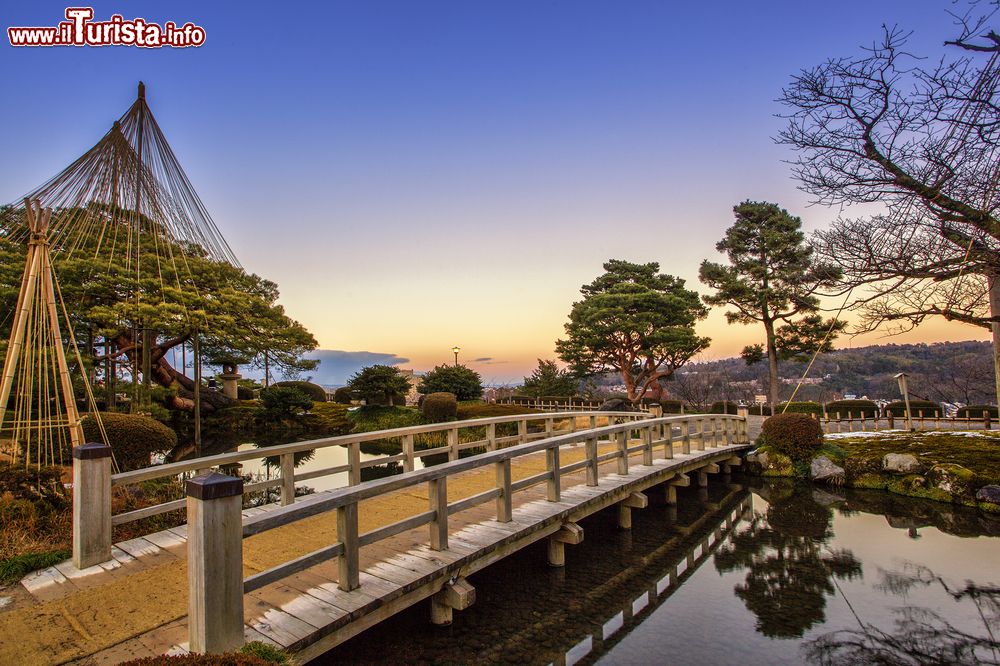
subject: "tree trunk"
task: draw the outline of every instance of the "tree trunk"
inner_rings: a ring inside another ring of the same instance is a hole
[[[778,403],[779,395],[778,360],[776,344],[776,338],[773,321],[765,321],[764,323],[766,334],[766,343],[768,362],[769,388],[769,398],[771,415],[775,414],[776,407]]]
[[[994,400],[994,404],[1000,404],[1000,322],[995,320],[1000,314],[1000,273],[992,272],[987,275],[989,290],[990,314],[994,319],[991,323],[992,343],[994,366],[996,395]]]

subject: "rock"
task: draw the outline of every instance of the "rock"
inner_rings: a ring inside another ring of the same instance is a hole
[[[599,407],[599,411],[627,411],[628,408],[626,400],[619,398],[614,398],[607,400]]]
[[[1000,505],[1000,485],[986,485],[979,489],[976,494],[976,499],[981,502],[985,502]]]
[[[971,499],[974,494],[971,486],[974,476],[973,472],[957,464],[940,464],[931,468],[926,475],[927,482],[934,487],[950,495],[954,499]]]
[[[820,456],[812,460],[810,468],[810,478],[815,481],[826,481],[838,479],[843,480],[845,475],[845,470],[841,467],[835,464],[826,456]]]
[[[757,448],[747,454],[746,459],[748,462],[760,464],[763,469],[767,467],[769,460],[767,451]]]
[[[908,454],[889,453],[882,458],[882,469],[888,472],[898,474],[910,474],[917,473],[921,470],[921,465],[919,461],[915,456]]]

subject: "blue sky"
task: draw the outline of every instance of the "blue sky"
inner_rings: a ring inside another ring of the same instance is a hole
[[[809,230],[825,225],[838,211],[807,207],[783,161],[791,155],[770,139],[781,126],[775,99],[793,72],[832,56],[851,55],[877,37],[884,21],[913,29],[913,51],[935,55],[951,32],[947,2],[593,2],[569,1],[341,2],[316,3],[96,2],[98,20],[117,13],[161,23],[191,21],[206,28],[206,45],[195,49],[78,48],[0,49],[0,77],[9,98],[0,108],[0,131],[5,158],[0,164],[0,200],[10,201],[42,182],[90,147],[133,100],[138,79],[147,82],[149,103],[193,183],[244,266],[279,283],[288,313],[310,327],[324,349],[398,354],[420,370],[448,360],[456,343],[469,358],[492,358],[477,369],[498,382],[522,377],[538,357],[549,358],[580,285],[596,276],[609,257],[656,262],[697,288],[697,267],[732,221],[731,206],[746,198],[776,201],[803,217]],[[757,330],[726,326],[719,310],[703,326],[715,341],[708,357],[729,356],[758,337]],[[40,1],[4,6],[4,25],[56,25],[66,5]],[[933,325],[907,340],[983,338],[977,329]]]

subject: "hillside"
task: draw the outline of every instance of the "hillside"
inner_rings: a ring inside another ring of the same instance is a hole
[[[889,344],[834,351],[820,356],[813,365],[807,385],[801,388],[795,399],[831,400],[850,394],[878,399],[897,399],[899,394],[894,374],[906,371],[912,395],[930,400],[971,404],[996,403],[991,346],[988,342],[967,341],[927,344]],[[691,364],[667,387],[681,398],[686,393],[711,391],[716,399],[752,399],[754,394],[763,392],[767,371],[764,363],[748,367],[741,358]],[[783,399],[788,396],[805,369],[805,363],[785,362],[780,366]]]

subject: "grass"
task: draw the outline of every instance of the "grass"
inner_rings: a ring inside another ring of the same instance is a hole
[[[911,454],[927,466],[946,464],[956,464],[971,470],[976,478],[977,485],[1000,484],[1000,432],[985,431],[972,435],[958,435],[953,433],[921,432],[914,433],[890,432],[876,436],[835,438],[826,440],[826,444],[838,447],[846,453],[845,457],[872,464],[880,464],[883,456],[890,453]]]
[[[57,550],[45,552],[22,554],[0,561],[0,585],[8,585],[16,583],[22,578],[33,571],[52,566],[69,558],[70,554],[69,550]]]

